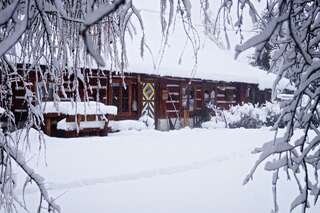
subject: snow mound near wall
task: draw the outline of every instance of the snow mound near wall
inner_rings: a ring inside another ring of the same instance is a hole
[[[125,131],[134,130],[139,131],[147,129],[154,129],[155,127],[155,120],[147,115],[143,115],[137,120],[129,120],[113,121],[109,121],[109,128],[110,126],[113,131]]]
[[[122,120],[120,121],[109,121],[109,128],[110,126],[113,131],[124,131],[135,130],[140,131],[146,129],[147,129],[147,127],[145,123],[141,121],[135,120]]]
[[[201,124],[202,128],[211,129],[226,128],[226,123],[218,120],[216,119],[212,119],[214,120],[209,120],[211,121],[204,122]]]

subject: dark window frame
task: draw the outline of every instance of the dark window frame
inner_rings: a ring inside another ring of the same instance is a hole
[[[138,114],[139,107],[138,102],[138,83],[129,81],[124,85],[121,81],[115,81],[110,84],[111,94],[110,99],[111,97],[110,103],[118,107],[118,115],[121,116],[137,116]],[[118,97],[117,102],[115,105],[114,98],[114,93],[116,87],[118,91]],[[136,102],[136,110],[133,110],[133,103],[134,99]],[[124,105],[125,101],[127,103]],[[123,95],[126,94],[125,96]]]

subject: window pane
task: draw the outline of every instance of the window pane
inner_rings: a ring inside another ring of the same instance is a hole
[[[126,89],[122,87],[122,112],[128,112],[129,110],[129,87],[126,88]]]
[[[190,86],[192,85],[188,85],[182,89],[182,106],[186,109],[192,111],[193,111],[194,105],[194,97],[195,93],[194,92],[194,88]]]
[[[53,101],[54,89],[54,84],[50,82],[48,88],[48,100]]]
[[[206,103],[207,105],[210,101],[210,94],[206,89],[204,92],[204,97],[203,97],[205,105]]]
[[[120,91],[120,87],[112,87],[112,105],[117,106],[119,111],[120,111],[119,106]]]
[[[132,96],[131,111],[133,112],[137,112],[138,110],[138,103],[137,99],[138,101],[137,92],[138,94],[137,90],[138,92],[137,84],[132,84]]]
[[[228,101],[233,101],[234,97],[234,91],[229,89],[225,90],[225,100]]]

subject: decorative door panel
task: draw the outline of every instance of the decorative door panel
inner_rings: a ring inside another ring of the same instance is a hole
[[[142,115],[147,115],[152,118],[155,119],[155,85],[154,83],[146,82],[148,83],[143,83],[143,87],[142,94],[143,92],[142,99]]]

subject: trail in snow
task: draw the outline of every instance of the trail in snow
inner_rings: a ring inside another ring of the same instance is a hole
[[[273,205],[271,185],[272,174],[266,174],[262,168],[256,173],[254,182],[244,187],[240,184],[257,157],[249,154],[256,146],[260,146],[262,142],[274,139],[274,133],[265,128],[256,130],[238,129],[214,129],[210,130],[200,129],[186,129],[168,132],[145,131],[137,132],[125,132],[106,137],[100,137],[63,139],[48,138],[46,158],[49,166],[41,165],[37,166],[36,159],[29,161],[46,179],[46,185],[50,191],[50,195],[59,203],[64,212],[70,212],[85,213],[89,212],[130,213],[150,213],[171,213],[175,212],[194,213],[198,212],[205,213],[219,212],[228,213],[268,212]],[[289,212],[290,204],[294,199],[298,189],[294,183],[281,179],[279,183],[281,190],[278,195],[281,212]],[[36,212],[39,198],[36,187],[29,185],[24,198],[21,195],[21,200],[25,199],[28,206]],[[19,185],[17,189],[17,194],[22,195],[18,190],[24,187]],[[37,147],[35,147],[32,153],[38,153]],[[309,212],[317,212],[318,206]],[[25,178],[19,174],[18,178]],[[20,212],[25,212],[22,208]]]
[[[216,164],[227,161],[232,159],[233,160],[245,157],[244,155],[239,153],[233,153],[229,156],[225,155],[216,157],[201,161],[195,161],[188,164],[177,166],[168,167],[149,170],[144,170],[139,172],[119,175],[115,176],[111,176],[99,178],[85,179],[64,183],[47,183],[47,190],[57,190],[78,188],[90,186],[100,184],[109,184],[122,182],[129,181],[134,181],[147,178],[153,178],[158,176],[169,175],[173,175],[177,174],[184,173],[194,170],[198,170],[211,165]],[[34,188],[30,188],[25,191],[26,195],[27,194],[38,192],[38,190]]]

